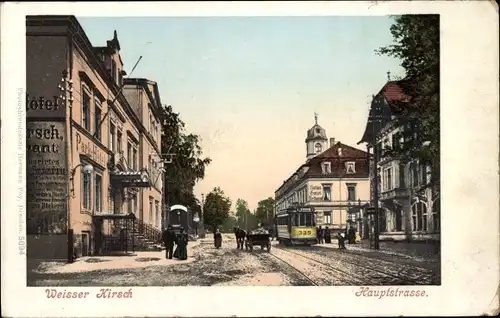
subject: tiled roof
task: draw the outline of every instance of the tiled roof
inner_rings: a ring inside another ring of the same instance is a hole
[[[377,95],[374,96],[370,108],[368,121],[363,135],[361,139],[358,143],[369,142],[373,139],[373,134],[377,134],[386,123],[391,120],[391,116],[400,114],[410,106],[411,96],[409,95],[409,91],[412,81],[408,79],[387,82],[382,88]],[[376,123],[372,122],[372,118],[377,118]]]
[[[369,153],[351,146],[338,142],[337,143],[323,152],[312,158],[298,168],[276,191],[278,191],[305,167],[309,168],[302,176],[292,183],[297,184],[308,178],[320,177],[331,178],[343,177],[356,178],[367,178],[369,175]],[[351,174],[346,174],[346,162],[352,162],[355,161],[355,173]],[[321,164],[325,162],[330,162],[331,168],[331,173],[327,174],[323,173]],[[339,157],[338,149],[342,148],[342,153]]]

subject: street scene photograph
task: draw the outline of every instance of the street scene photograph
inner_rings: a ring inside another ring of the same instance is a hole
[[[96,17],[65,15],[26,15],[26,258],[28,286],[392,286],[441,285],[440,134],[440,15],[412,15],[387,16]]]

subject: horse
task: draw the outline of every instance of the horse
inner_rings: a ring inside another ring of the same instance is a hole
[[[237,249],[243,249],[245,237],[246,237],[246,231],[238,227],[234,227],[234,233],[236,238],[237,244]]]

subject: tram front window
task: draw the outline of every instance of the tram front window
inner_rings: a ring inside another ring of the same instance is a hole
[[[293,218],[294,226],[314,226],[314,219],[311,213],[296,213]]]

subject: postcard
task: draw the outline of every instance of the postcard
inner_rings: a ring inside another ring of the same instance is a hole
[[[493,2],[402,1],[360,2],[194,2],[4,3],[2,7],[2,314],[9,317],[232,316],[329,316],[496,315],[499,305],[498,204],[498,6]]]

